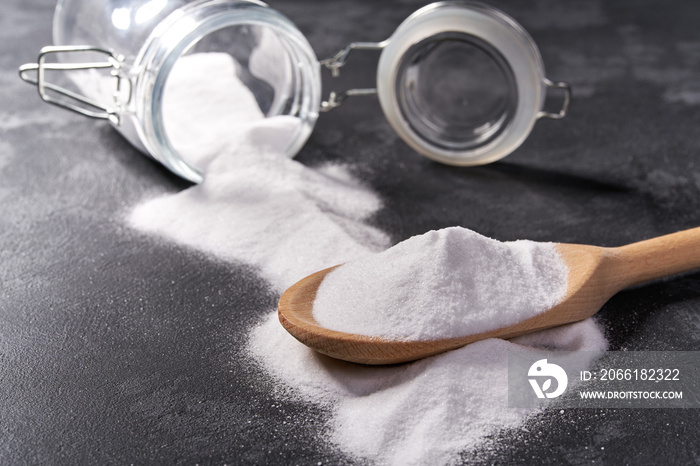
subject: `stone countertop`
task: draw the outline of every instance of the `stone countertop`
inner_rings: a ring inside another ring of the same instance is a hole
[[[244,310],[274,308],[277,297],[264,281],[245,269],[133,231],[123,219],[131,208],[146,197],[187,188],[187,184],[137,152],[107,125],[46,105],[17,76],[17,66],[34,59],[40,47],[50,43],[53,0],[28,0],[4,4],[0,22],[0,357],[0,461],[4,464],[204,463],[309,464],[351,461],[316,438],[325,417],[319,409],[274,396],[270,381],[247,362],[242,352],[248,330],[260,317]],[[525,239],[615,246],[700,225],[700,31],[700,4],[691,0],[493,2],[524,25],[540,48],[549,78],[572,83],[575,103],[564,121],[539,121],[525,144],[503,161],[476,168],[454,168],[434,163],[414,153],[390,130],[374,97],[354,99],[336,111],[323,115],[298,160],[311,166],[329,160],[350,162],[353,172],[378,192],[385,204],[372,221],[396,241],[430,230],[458,224],[499,240]],[[700,461],[700,409],[582,409],[541,413],[524,429],[502,432],[463,458],[473,463],[688,464]],[[700,350],[700,274],[693,273],[618,293],[598,314],[614,350]],[[421,2],[320,1],[270,2],[299,26],[321,58],[352,41],[377,41],[386,38]],[[353,82],[372,87],[373,55],[353,58],[338,86]]]

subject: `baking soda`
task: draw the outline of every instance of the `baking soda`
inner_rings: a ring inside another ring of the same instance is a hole
[[[534,361],[538,359],[540,349],[570,351],[604,351],[607,347],[606,340],[592,319],[586,321],[542,331],[507,341],[498,339],[488,339],[445,353],[408,364],[387,367],[363,366],[333,359],[309,349],[290,336],[278,323],[276,315],[271,314],[262,325],[253,330],[249,344],[252,355],[280,383],[289,388],[289,395],[327,407],[331,412],[329,440],[341,450],[356,457],[371,459],[381,464],[398,465],[448,464],[458,460],[460,453],[476,447],[481,441],[503,429],[515,428],[539,410],[526,408],[508,408],[508,352],[515,351],[531,355]]]
[[[222,92],[234,89],[242,95],[230,121],[235,121],[223,140],[218,125],[198,125],[203,156],[195,157],[200,167],[205,170],[205,182],[178,193],[151,200],[136,207],[128,219],[134,227],[164,236],[183,244],[233,262],[243,262],[254,266],[280,292],[308,274],[386,248],[389,244],[388,235],[362,222],[381,206],[380,200],[339,165],[327,165],[313,170],[285,156],[285,150],[300,126],[299,118],[284,116],[263,119],[255,100],[245,86],[228,82],[237,81],[234,64],[221,64],[222,57],[232,63],[231,57],[224,54],[198,54],[180,58],[186,63],[173,69],[165,99],[181,115],[186,115],[187,105],[213,98],[217,93],[209,87],[198,94],[180,88],[188,88],[190,81],[200,82],[200,66],[209,69],[208,59],[227,72],[213,82],[223,86]],[[227,120],[229,104],[200,104],[214,112],[208,120]],[[166,116],[171,133],[178,134],[178,125],[187,126],[187,118]],[[197,147],[190,143],[188,150],[194,151]],[[248,124],[244,114],[250,115]]]
[[[163,100],[163,121],[168,138],[175,149],[184,159],[200,168],[204,169],[208,160],[222,153],[231,153],[228,148],[229,138],[250,125],[263,120],[264,116],[252,94],[237,76],[240,66],[226,53],[199,53],[181,57],[175,64],[166,81]]]
[[[512,325],[549,309],[560,302],[567,289],[567,269],[553,243],[539,243],[530,241],[500,242],[457,226],[413,237],[381,253],[343,265],[326,275],[318,290],[313,309],[314,318],[321,326],[334,330],[394,340],[431,340],[476,334]]]
[[[146,201],[132,211],[128,221],[136,228],[232,262],[250,264],[279,292],[306,275],[329,266],[354,261],[388,248],[387,235],[364,222],[382,206],[376,195],[352,177],[347,169],[337,165],[311,169],[285,157],[284,150],[299,121],[290,117],[259,119],[259,109],[247,95],[242,95],[239,115],[250,112],[249,124],[237,124],[224,141],[207,131],[207,126],[200,127],[205,156],[197,159],[206,172],[204,182],[181,192]],[[289,396],[326,407],[330,413],[326,441],[350,457],[390,464],[442,464],[457,460],[460,452],[475,447],[486,436],[500,429],[517,426],[536,410],[507,408],[507,350],[537,353],[537,346],[570,350],[601,350],[606,341],[592,320],[507,341],[491,339],[410,364],[392,367],[367,367],[330,359],[307,348],[288,334],[279,324],[275,310],[269,308],[262,323],[251,330],[248,342],[249,354]],[[184,73],[171,82],[184,86],[200,77],[193,68],[179,67],[174,72]],[[170,126],[169,132],[178,132],[177,124],[185,124],[185,119]],[[235,88],[244,93],[248,91],[243,86]]]

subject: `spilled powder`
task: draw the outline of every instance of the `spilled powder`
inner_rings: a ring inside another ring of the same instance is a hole
[[[310,273],[326,267],[362,258],[389,247],[387,236],[364,222],[382,206],[376,195],[352,177],[347,169],[334,165],[311,169],[285,157],[284,150],[299,121],[288,116],[259,120],[259,109],[249,95],[241,95],[238,115],[250,113],[249,123],[238,125],[223,139],[213,134],[202,134],[201,167],[205,172],[205,181],[182,192],[145,201],[131,212],[128,221],[134,227],[225,260],[252,265],[278,292]],[[329,414],[326,442],[350,457],[386,464],[445,464],[458,460],[460,452],[473,448],[491,432],[520,425],[535,410],[507,408],[507,351],[538,352],[537,347],[567,350],[601,350],[607,345],[601,332],[592,320],[507,341],[487,340],[417,362],[393,367],[367,367],[336,361],[318,354],[296,341],[280,326],[274,309],[261,310],[266,316],[260,325],[252,329],[247,343],[250,357],[290,396],[325,407]],[[172,73],[183,73],[171,82],[186,87],[201,78],[194,68],[178,67]],[[171,89],[173,96],[188,90]],[[181,120],[168,130],[176,132]],[[211,90],[202,90],[202,98]]]
[[[339,166],[329,166],[316,170],[309,169],[283,155],[287,144],[298,123],[295,117],[277,117],[266,119],[229,139],[227,149],[205,166],[206,178],[203,183],[176,194],[158,198],[137,206],[130,216],[130,223],[137,228],[165,236],[183,244],[233,262],[243,262],[257,267],[262,274],[279,292],[310,273],[385,248],[388,242],[386,234],[366,225],[361,222],[380,206],[378,199]]]
[[[394,340],[428,340],[456,337],[480,333],[515,324],[551,308],[563,298],[567,284],[567,269],[553,243],[540,243],[529,241],[499,242],[464,228],[452,227],[412,237],[381,253],[342,265],[326,276],[318,290],[313,309],[314,318],[324,327],[334,330]]]
[[[253,96],[234,74],[237,66],[228,54],[194,54],[180,59],[169,77],[164,98],[175,115],[165,115],[169,134],[188,133],[187,108],[201,105],[213,113],[206,118],[232,122],[227,132],[215,124],[198,126],[201,155],[196,158],[199,167],[205,171],[205,182],[178,193],[151,200],[136,207],[128,220],[136,228],[164,236],[183,244],[233,262],[243,262],[257,267],[262,275],[280,292],[308,274],[386,248],[389,244],[387,235],[375,228],[365,225],[363,221],[381,207],[378,198],[350,175],[346,168],[339,165],[326,165],[317,169],[311,169],[285,156],[285,151],[301,123],[296,117],[282,116],[264,119]],[[206,103],[217,95],[216,88],[223,93],[235,89],[241,98]],[[198,92],[202,68],[218,76],[210,84]],[[183,145],[191,156],[197,144]],[[235,99],[235,116],[228,113]],[[194,116],[206,119],[195,111]]]
[[[401,465],[448,464],[458,460],[461,452],[474,448],[488,436],[504,429],[517,427],[538,410],[508,408],[508,352],[515,351],[532,355],[535,361],[541,349],[569,351],[601,351],[607,349],[607,342],[594,321],[590,319],[578,323],[542,331],[507,341],[498,339],[484,340],[456,350],[408,364],[387,367],[365,366],[339,361],[317,353],[298,342],[279,326],[275,315],[270,314],[262,325],[252,331],[250,342],[251,353],[276,380],[290,388],[289,395],[327,407],[331,412],[329,440],[341,450],[356,457],[371,459],[380,464]],[[580,359],[572,363],[584,364]]]

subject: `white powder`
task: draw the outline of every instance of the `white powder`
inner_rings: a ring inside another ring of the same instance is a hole
[[[207,175],[204,182],[179,193],[144,202],[133,211],[128,221],[135,227],[231,261],[252,264],[279,292],[300,278],[322,268],[357,259],[389,246],[386,235],[362,222],[380,207],[378,198],[337,165],[313,170],[283,156],[283,149],[298,122],[292,118],[275,118],[237,127],[224,142],[203,128],[202,141],[213,141],[210,154],[200,159]],[[506,409],[507,365],[506,350],[537,352],[513,342],[488,340],[418,362],[394,367],[367,367],[336,361],[318,354],[296,341],[280,326],[275,311],[270,309],[263,323],[252,330],[248,343],[251,356],[291,394],[308,402],[322,404],[330,410],[328,441],[347,455],[390,464],[438,464],[453,461],[461,451],[475,446],[492,431],[517,425],[535,411]],[[605,339],[591,320],[573,325],[529,335],[520,341],[530,346],[544,346],[570,350],[605,348]],[[184,73],[176,81],[187,87],[190,80],[199,80],[199,74],[189,67],[179,67],[176,72]],[[252,101],[244,94],[240,100],[254,121],[260,113],[258,107],[244,103]],[[201,92],[216,95],[212,88]]]
[[[137,207],[130,216],[130,223],[140,229],[161,234],[187,245],[231,261],[241,261],[258,267],[263,275],[280,291],[312,272],[358,257],[387,245],[387,236],[375,229],[364,225],[360,222],[380,206],[379,201],[340,167],[329,167],[319,170],[312,170],[286,157],[284,153],[289,136],[296,129],[297,119],[292,117],[276,117],[262,122],[239,135],[238,141],[230,140],[226,152],[208,163],[205,182],[177,194],[154,199]]]
[[[388,247],[388,238],[384,233],[363,223],[364,219],[376,211],[381,205],[377,197],[358,182],[342,166],[330,165],[314,170],[286,157],[285,149],[298,128],[299,120],[293,117],[277,117],[260,120],[260,110],[245,85],[228,83],[236,77],[227,73],[227,78],[212,82],[241,93],[235,119],[242,122],[241,115],[250,114],[251,124],[240,123],[226,133],[227,137],[221,140],[220,127],[203,125],[198,127],[207,157],[199,158],[200,167],[206,170],[205,182],[176,194],[152,200],[137,207],[130,216],[130,224],[142,230],[157,233],[197,249],[214,254],[227,260],[244,262],[258,267],[263,275],[280,291],[307,275],[316,271]],[[197,67],[190,67],[186,59],[194,59],[196,64],[206,63],[207,54],[199,54],[181,58],[188,65],[175,67],[169,79],[176,87],[169,87],[171,104],[185,114],[186,107],[176,102],[178,97],[185,96],[182,101],[197,105],[197,96],[177,87],[189,87],[189,81],[199,82],[201,77]],[[231,63],[231,57],[224,54],[212,54],[212,63],[228,70],[234,69],[234,65],[224,66],[220,63],[223,56]],[[216,93],[214,89],[208,88],[200,93],[201,100],[211,99]],[[201,104],[213,111],[225,114],[230,107]],[[174,118],[169,120],[172,125],[187,125],[187,119]]]
[[[229,138],[249,125],[262,120],[264,116],[253,95],[237,77],[240,66],[226,53],[198,53],[184,56],[177,60],[166,81],[163,98],[163,116],[166,132],[172,145],[185,160],[201,168],[205,164],[206,160],[223,152],[230,152],[225,148]]]
[[[395,340],[427,340],[456,337],[484,332],[511,325],[543,312],[558,303],[565,293],[567,284],[567,269],[552,243],[540,243],[529,241],[499,242],[458,226],[413,237],[383,252],[339,267],[325,277],[317,293],[313,311],[314,318],[324,327],[334,330]]]
[[[270,315],[266,321],[251,334],[250,347],[252,353],[268,371],[303,400],[310,400],[330,408],[332,415],[330,422],[330,440],[343,451],[357,457],[372,459],[381,464],[401,465],[420,464],[447,464],[457,460],[460,453],[476,446],[485,438],[501,429],[516,427],[539,410],[508,408],[508,351],[517,351],[533,355],[533,361],[538,358],[538,348],[568,351],[602,351],[608,346],[605,339],[592,319],[578,323],[538,332],[509,341],[490,339],[413,363],[390,367],[363,366],[336,360],[317,353],[301,344],[280,327],[275,315]],[[581,370],[585,369],[584,361],[576,360],[572,364],[581,364]],[[566,365],[576,370],[576,365]]]

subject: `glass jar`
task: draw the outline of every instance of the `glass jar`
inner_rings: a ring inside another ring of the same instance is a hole
[[[53,29],[55,47],[43,48],[37,64],[26,64],[21,70],[23,78],[36,82],[43,99],[92,117],[107,119],[133,145],[185,179],[199,183],[204,177],[194,154],[201,131],[206,128],[210,145],[240,125],[248,124],[250,113],[239,114],[239,101],[244,98],[259,108],[262,117],[285,115],[298,117],[300,122],[286,152],[292,157],[304,145],[315,124],[320,103],[320,72],[317,58],[307,40],[289,20],[263,3],[253,0],[114,0],[103,2],[80,0],[59,0],[55,11]],[[53,84],[46,76],[57,71],[68,74],[76,90]],[[194,89],[190,96],[173,89],[176,79]],[[218,128],[222,134],[217,135],[211,128]],[[28,74],[36,69],[36,79]],[[189,125],[178,120],[189,119]]]
[[[22,65],[19,76],[38,87],[40,96],[46,101],[95,118],[107,119],[129,142],[182,177],[196,183],[202,181],[203,173],[197,153],[254,120],[284,115],[297,117],[300,123],[286,151],[293,157],[307,141],[320,111],[332,110],[350,96],[377,94],[387,120],[403,140],[421,154],[446,164],[477,165],[501,159],[522,144],[538,118],[562,118],[568,111],[571,90],[566,83],[554,83],[545,78],[541,57],[533,40],[518,23],[500,11],[480,3],[445,1],[425,6],[406,19],[389,39],[378,43],[354,42],[329,59],[319,62],[304,35],[283,15],[258,0],[114,0],[96,3],[85,0],[59,0],[54,16],[53,33],[55,46],[43,48],[36,63]],[[381,50],[375,89],[349,89],[321,101],[320,64],[337,76],[352,50]],[[548,87],[564,89],[564,104],[557,114],[542,110]]]
[[[463,166],[484,164],[503,158],[522,144],[539,118],[562,119],[568,111],[571,87],[565,83],[554,83],[545,77],[543,62],[536,44],[522,27],[503,12],[482,4],[444,1],[432,4],[420,9],[403,22],[384,46],[379,60],[377,86],[380,103],[387,119],[399,136],[418,152],[439,162]],[[543,111],[547,90],[550,86],[565,90],[563,107],[557,114]]]

